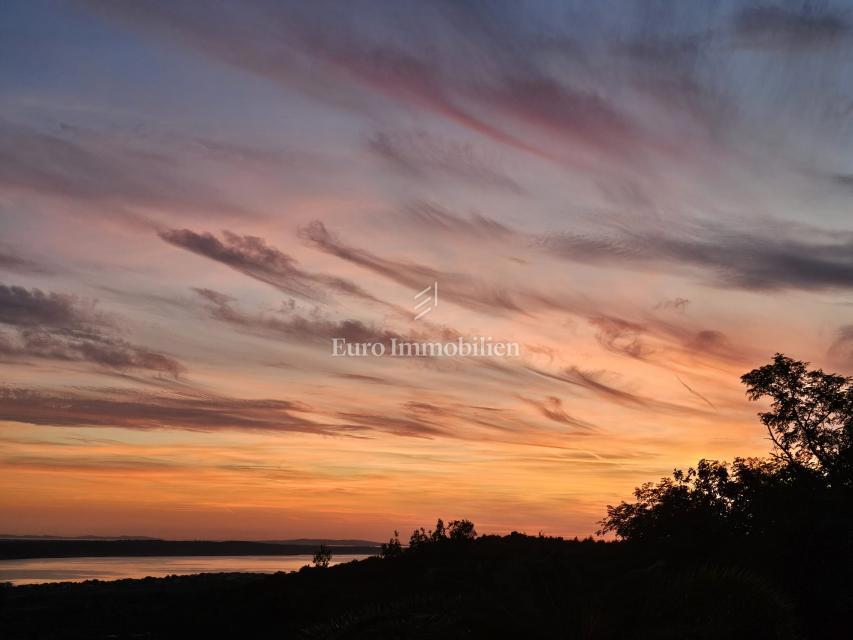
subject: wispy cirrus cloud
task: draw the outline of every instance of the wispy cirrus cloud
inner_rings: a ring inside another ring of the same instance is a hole
[[[523,188],[507,172],[487,157],[469,142],[454,142],[423,131],[407,132],[391,132],[384,131],[374,134],[369,141],[368,148],[377,156],[402,173],[418,179],[433,176],[463,180],[475,185],[502,189],[515,193],[523,193]]]
[[[537,409],[540,414],[552,421],[573,427],[582,431],[587,431],[594,430],[595,426],[588,422],[575,417],[566,412],[561,399],[555,396],[549,396],[543,400],[538,400],[531,398],[521,398],[526,402]]]
[[[351,106],[358,104],[342,90],[317,85],[316,65],[322,65],[327,73],[364,92],[362,103],[369,102],[368,94],[381,95],[394,103],[433,114],[512,149],[560,163],[576,146],[622,152],[643,134],[626,115],[593,90],[573,86],[548,63],[560,60],[577,65],[580,50],[568,39],[516,31],[512,11],[485,12],[473,6],[459,7],[442,6],[422,7],[405,17],[412,36],[405,42],[384,36],[394,28],[382,3],[366,4],[362,10],[373,18],[373,28],[356,28],[341,21],[339,13],[321,4],[314,6],[247,4],[243,13],[213,8],[201,21],[187,7],[109,3],[91,0],[86,4],[99,13],[165,38],[173,38],[222,61],[283,84],[297,84],[308,92]],[[256,33],[253,39],[236,37],[235,23]],[[491,56],[465,57],[472,44]],[[521,126],[530,127],[542,134],[539,140],[517,129]],[[257,24],[275,24],[277,29],[257,32]],[[556,136],[560,145],[542,143]]]
[[[236,203],[214,186],[199,180],[181,163],[179,155],[146,142],[126,137],[116,138],[97,130],[82,130],[61,124],[57,127],[37,129],[29,125],[0,120],[0,190],[7,192],[23,191],[36,196],[62,199],[76,205],[85,213],[109,211],[110,216],[120,215],[137,225],[152,226],[150,215],[153,210],[167,210],[209,215],[213,212],[251,217],[256,214]]]
[[[457,213],[433,201],[425,200],[418,200],[403,206],[398,213],[398,217],[403,219],[406,225],[413,227],[418,233],[427,232],[434,234],[441,234],[450,235],[467,239],[490,240],[512,242],[526,239],[525,235],[514,229],[488,216],[474,212],[470,213],[466,216]]]
[[[533,366],[526,366],[527,370],[536,375],[547,379],[561,382],[581,389],[585,389],[602,399],[636,410],[647,411],[678,415],[693,414],[702,414],[703,410],[676,403],[649,397],[620,388],[608,381],[609,372],[603,371],[584,370],[576,366],[570,366],[556,372],[547,371]]]
[[[675,324],[656,315],[645,314],[640,322],[610,315],[600,314],[586,318],[595,331],[595,338],[602,347],[609,351],[635,359],[649,361],[656,358],[663,362],[667,359],[667,352],[680,352],[693,358],[708,359],[729,363],[740,362],[749,357],[751,350],[746,345],[736,344],[722,331],[693,324]]]
[[[0,270],[10,272],[26,274],[44,274],[50,272],[47,268],[30,259],[23,257],[13,250],[5,248],[0,244]]]
[[[494,283],[465,273],[442,271],[423,264],[384,257],[374,252],[352,246],[342,241],[320,221],[314,221],[299,230],[300,236],[313,247],[371,271],[416,291],[423,287],[423,283],[438,281],[442,283],[443,298],[475,311],[488,311],[502,313],[527,314],[538,309],[574,310],[575,306],[568,296],[555,296],[522,286],[510,286]],[[436,209],[428,214],[442,220],[442,224],[451,224],[452,219]],[[462,224],[472,227],[481,225],[488,220],[475,218]],[[500,231],[501,226],[492,227],[493,231]],[[460,223],[457,218],[454,224]]]

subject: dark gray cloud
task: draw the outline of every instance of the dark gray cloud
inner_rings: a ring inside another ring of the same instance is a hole
[[[727,226],[700,220],[663,224],[658,220],[638,219],[628,216],[600,216],[599,224],[607,225],[605,230],[598,232],[558,232],[534,236],[480,214],[460,215],[429,201],[418,201],[403,207],[399,215],[417,231],[445,232],[477,239],[489,238],[515,245],[540,247],[550,254],[569,261],[593,265],[660,270],[669,269],[698,276],[704,283],[719,287],[751,290],[814,289],[853,288],[853,232],[842,230],[826,230],[770,219],[762,220],[764,227]],[[437,271],[383,258],[342,244],[321,222],[315,222],[300,231],[303,236],[325,251],[389,276],[407,286],[441,274]],[[684,310],[689,302],[677,297],[656,307]],[[536,305],[527,299],[526,308],[533,309]],[[397,277],[390,274],[395,269],[399,270]],[[473,283],[464,283],[468,289]]]
[[[160,429],[164,428],[203,431],[226,429],[265,431],[292,431],[327,434],[344,433],[360,430],[351,426],[336,427],[318,423],[304,416],[312,409],[303,403],[279,400],[248,400],[209,395],[196,395],[185,393],[181,395],[145,394],[113,388],[84,391],[68,391],[56,392],[33,389],[0,387],[0,420],[61,427],[70,426],[98,426],[137,429]]]
[[[277,311],[252,314],[241,311],[233,298],[222,293],[208,289],[193,289],[205,303],[205,308],[210,317],[234,326],[243,331],[253,334],[279,338],[284,337],[294,342],[322,344],[329,348],[333,338],[340,338],[353,343],[369,342],[383,343],[389,350],[392,338],[401,341],[423,339],[425,334],[402,334],[354,319],[332,320],[322,315],[317,309],[309,315],[303,315],[290,306],[284,305]]]
[[[832,176],[831,177],[832,181],[837,184],[842,186],[851,191],[853,191],[853,175],[847,174],[837,174]]]
[[[197,233],[187,229],[173,229],[159,232],[160,238],[173,245],[224,264],[244,274],[276,287],[284,292],[306,298],[316,299],[324,297],[325,293],[317,287],[312,278],[298,267],[295,259],[268,245],[262,238],[254,236],[242,236],[224,230],[222,240],[207,232]]]
[[[107,324],[106,317],[96,312],[91,301],[83,301],[72,295],[57,293],[0,284],[0,323],[24,327],[30,327],[42,325],[55,328],[74,329],[81,329],[91,324]]]
[[[0,356],[6,360],[26,362],[33,358],[75,362],[86,362],[113,370],[139,369],[176,376],[186,370],[182,364],[171,357],[134,344],[121,337],[118,327],[118,318],[99,312],[94,301],[82,299],[72,295],[0,284]],[[9,332],[2,331],[5,324]]]
[[[208,232],[196,233],[186,228],[159,231],[160,238],[173,245],[224,264],[243,274],[275,287],[285,293],[313,300],[328,300],[327,288],[339,293],[379,303],[385,304],[349,280],[325,274],[309,273],[300,268],[294,258],[267,244],[263,238],[246,235],[242,236],[225,230],[221,240]]]
[[[735,15],[733,21],[734,30],[741,43],[753,46],[783,48],[807,48],[833,45],[850,34],[850,26],[843,15],[832,12],[824,7],[804,3],[796,9],[782,6],[755,6],[744,8]]]
[[[90,332],[84,337],[72,335],[59,335],[42,330],[23,329],[14,338],[0,334],[0,356],[25,361],[34,358],[73,362],[87,362],[115,370],[139,369],[176,376],[185,371],[185,367],[172,357],[134,345],[123,339]]]
[[[671,266],[678,269],[697,268],[710,273],[709,282],[717,286],[757,290],[853,288],[853,234],[841,231],[833,233],[797,228],[789,228],[784,223],[767,221],[768,227],[763,233],[750,229],[724,229],[714,225],[698,224],[690,231],[666,233],[636,229],[627,229],[607,235],[587,235],[572,233],[552,234],[539,239],[540,244],[551,253],[565,259],[583,263],[654,267]]]
[[[360,438],[374,437],[377,433],[419,438],[448,437],[467,437],[458,431],[459,419],[506,433],[518,432],[519,423],[509,416],[505,425],[479,417],[484,409],[469,407],[467,412],[423,402],[404,404],[394,415],[373,413],[369,411],[325,411],[298,401],[271,399],[243,399],[205,393],[188,387],[177,393],[144,393],[127,389],[107,388],[49,390],[17,387],[0,387],[0,421],[60,427],[106,427],[145,430],[168,429],[206,432],[224,430],[267,432],[294,432]]]

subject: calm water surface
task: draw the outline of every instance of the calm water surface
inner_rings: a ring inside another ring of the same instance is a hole
[[[113,580],[129,578],[160,577],[175,574],[189,574],[219,572],[245,572],[272,573],[280,571],[293,571],[311,563],[313,554],[284,556],[232,556],[110,557],[48,558],[13,560],[0,560],[0,582],[11,582],[16,585],[66,581],[75,582],[94,579],[103,580]],[[331,565],[366,558],[367,555],[347,554],[333,556]]]

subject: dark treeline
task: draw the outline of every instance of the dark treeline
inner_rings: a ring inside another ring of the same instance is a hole
[[[575,540],[518,534],[479,536],[469,520],[437,521],[434,529],[416,529],[404,545],[396,532],[375,558],[329,567],[335,549],[319,548],[314,566],[287,575],[223,574],[8,588],[0,590],[0,630],[9,638],[236,638],[574,638],[587,640],[646,639],[807,639],[848,638],[853,604],[853,542],[851,460],[853,421],[853,380],[816,370],[778,354],[771,363],[742,376],[750,399],[769,399],[769,409],[759,415],[773,446],[768,458],[737,458],[731,464],[703,459],[694,467],[636,489],[633,500],[608,507],[599,532],[615,534],[617,541]]]

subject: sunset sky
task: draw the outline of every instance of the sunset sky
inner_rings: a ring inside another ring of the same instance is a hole
[[[701,459],[765,454],[770,448],[738,377],[780,352],[841,373],[853,374],[853,18],[849,3],[752,4],[744,2],[142,2],[6,0],[0,17],[0,533],[228,538],[358,537],[379,539],[445,518],[470,518],[480,531],[588,535],[609,504],[629,497],[633,487]],[[333,358],[330,341],[446,340],[477,336],[520,343],[519,358]],[[437,281],[439,305],[415,322],[413,296]]]

